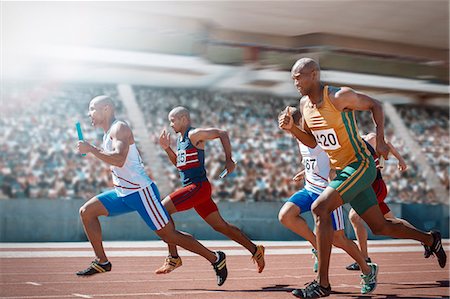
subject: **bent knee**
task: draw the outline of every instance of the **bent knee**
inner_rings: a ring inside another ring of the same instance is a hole
[[[383,224],[372,226],[374,227],[370,227],[371,230],[373,234],[378,235],[388,235],[389,229],[385,222]]]
[[[315,205],[313,204],[312,208],[311,206],[311,211],[315,216],[320,217],[330,217],[330,215],[332,211],[328,211],[330,210],[323,204],[319,204]]]
[[[362,220],[360,216],[353,210],[349,213],[349,218],[352,223],[355,224],[361,224],[362,222]]]
[[[288,213],[285,211],[280,211],[278,217],[279,222],[283,224],[284,225],[288,225],[292,220],[292,216]]]

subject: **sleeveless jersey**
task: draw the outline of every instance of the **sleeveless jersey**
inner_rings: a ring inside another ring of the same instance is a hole
[[[375,164],[377,168],[377,172],[376,179],[382,179],[381,170],[378,168],[379,164],[379,159],[378,155],[377,155],[375,150],[371,145],[371,144],[364,140],[365,143],[373,158],[375,162]]]
[[[329,98],[328,93],[328,86],[324,86],[322,107],[318,108],[311,103],[309,98],[304,105],[302,113],[305,121],[315,138],[319,146],[328,154],[332,168],[341,170],[351,163],[368,159],[370,155],[365,144],[359,134],[355,118],[354,111],[346,111],[342,112],[336,109]]]
[[[300,142],[298,142],[300,150],[302,157],[302,163],[305,167],[305,189],[312,192],[317,194],[321,194],[325,189],[328,185],[328,180],[330,169],[330,164],[329,159],[327,155],[320,146],[317,146],[313,149],[308,147],[304,145]]]
[[[196,148],[192,143],[188,136],[189,131],[194,128],[189,128],[184,135],[180,137],[177,141],[177,166],[183,186],[188,185],[192,183],[197,183],[207,181],[206,172],[204,165],[204,150]]]
[[[144,169],[143,163],[139,153],[135,144],[130,144],[127,156],[124,165],[121,167],[111,165],[110,168],[112,175],[113,184],[116,192],[119,197],[123,197],[151,185],[152,181],[147,175]],[[106,152],[110,152],[113,150],[112,141],[110,134],[111,128],[104,134],[102,147]],[[116,121],[110,126],[112,127],[117,121]]]

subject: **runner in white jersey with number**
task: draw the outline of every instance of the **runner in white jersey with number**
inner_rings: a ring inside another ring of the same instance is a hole
[[[317,249],[316,238],[314,234],[300,214],[311,210],[311,205],[319,196],[328,185],[328,179],[330,175],[330,164],[328,156],[319,145],[312,149],[298,142],[303,164],[305,169],[298,173],[293,179],[295,181],[300,181],[304,176],[305,180],[304,188],[292,195],[279,211],[279,221],[288,228],[311,243],[313,247],[312,251],[315,257],[314,272],[317,272]],[[331,215],[334,230],[333,245],[342,249],[348,253],[361,267],[364,270],[371,271],[357,245],[346,237],[344,231],[344,223],[342,207],[333,211]],[[299,125],[301,116],[300,111],[293,107],[288,107],[296,125]]]
[[[102,148],[98,148],[85,141],[78,141],[77,150],[82,154],[90,153],[99,159],[109,164],[111,170],[114,188],[92,198],[80,208],[80,216],[86,233],[93,247],[96,257],[87,269],[77,272],[78,276],[89,276],[94,274],[107,272],[111,270],[111,264],[107,258],[102,245],[102,234],[98,216],[114,216],[136,211],[150,228],[167,243],[175,244],[200,255],[209,260],[215,269],[217,264],[222,262],[217,254],[207,249],[191,236],[180,232],[175,229],[166,210],[160,201],[160,195],[156,185],[146,174],[140,155],[137,149],[131,129],[126,123],[115,119],[114,106],[112,100],[107,96],[98,96],[91,100],[89,107],[89,115],[92,121],[92,125],[103,129],[104,133]],[[226,278],[226,274],[216,272],[216,275],[224,282]]]

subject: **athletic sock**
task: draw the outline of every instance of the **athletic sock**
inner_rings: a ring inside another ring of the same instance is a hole
[[[213,253],[216,255],[216,261],[213,263],[217,263],[219,261],[220,257],[217,251]]]

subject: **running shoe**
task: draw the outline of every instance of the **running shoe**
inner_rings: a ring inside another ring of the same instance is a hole
[[[109,261],[105,264],[103,265],[98,262],[99,261],[93,260],[90,265],[87,269],[77,272],[76,275],[81,276],[90,276],[99,273],[103,273],[111,271],[112,265]]]
[[[171,256],[167,256],[165,260],[163,265],[154,272],[157,274],[167,274],[171,272],[182,265],[182,261],[180,257],[177,257],[175,258]]]

